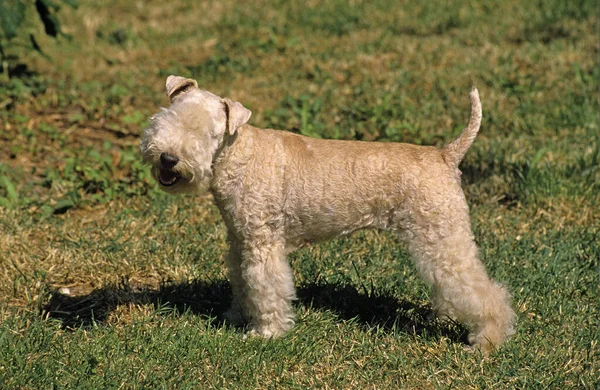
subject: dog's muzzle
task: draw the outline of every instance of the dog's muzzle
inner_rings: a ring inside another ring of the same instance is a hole
[[[179,161],[179,157],[166,153],[162,153],[160,156],[160,167],[159,172],[158,179],[161,185],[168,187],[175,185],[180,180],[182,176],[178,173],[172,170],[176,166]]]

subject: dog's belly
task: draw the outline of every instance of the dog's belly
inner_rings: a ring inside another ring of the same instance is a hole
[[[411,208],[405,203],[409,200],[400,191],[385,197],[381,195],[368,199],[349,196],[335,197],[321,202],[301,202],[293,206],[288,204],[290,213],[286,213],[285,222],[285,231],[286,241],[291,250],[307,243],[325,240],[338,236],[348,235],[358,230],[370,228],[401,231],[406,229],[411,219]]]
[[[363,228],[374,227],[376,220],[375,216],[371,215],[364,215],[360,217],[340,219],[335,213],[330,213],[318,216],[301,216],[296,215],[289,218],[286,222],[286,236],[291,242],[300,243],[316,241],[327,239],[337,236],[349,234],[355,231]]]

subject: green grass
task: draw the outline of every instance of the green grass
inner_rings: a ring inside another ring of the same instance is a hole
[[[24,63],[0,84],[0,388],[293,388],[375,389],[396,388],[599,388],[600,371],[600,170],[598,5],[595,1],[414,2],[380,1],[269,2],[131,2],[118,0],[109,2],[80,1],[78,9],[62,8],[58,16],[66,36],[54,42],[38,32],[40,46],[52,60],[22,50],[27,33],[6,48]],[[296,328],[279,340],[244,339],[243,330],[225,325],[219,315],[229,305],[230,291],[222,261],[226,248],[224,225],[209,196],[170,197],[159,191],[138,156],[138,138],[150,115],[166,103],[164,80],[170,73],[196,78],[203,88],[239,101],[253,111],[252,125],[279,128],[318,137],[443,145],[455,138],[468,118],[468,91],[474,83],[480,90],[484,113],[482,130],[461,165],[475,235],[490,275],[508,285],[519,320],[515,338],[486,359],[465,349],[466,330],[459,324],[430,320],[429,288],[419,279],[405,249],[391,233],[369,231],[304,248],[290,256],[298,292]]]

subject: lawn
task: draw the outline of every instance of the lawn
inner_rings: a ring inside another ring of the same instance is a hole
[[[74,388],[361,389],[600,388],[600,70],[599,5],[591,0],[409,2],[405,1],[202,1],[79,1],[76,8],[64,6],[55,14],[64,32],[55,39],[46,37],[32,7],[18,38],[2,40],[4,73],[0,77],[0,389]],[[430,289],[419,278],[403,244],[391,233],[368,231],[303,248],[290,256],[299,298],[295,305],[296,327],[282,339],[266,340],[244,337],[244,329],[228,326],[220,317],[232,298],[223,263],[226,248],[224,224],[209,195],[170,197],[159,190],[139,157],[139,137],[151,114],[168,103],[163,84],[170,73],[195,78],[202,88],[241,102],[252,111],[251,125],[283,129],[315,137],[386,142],[397,141],[442,146],[457,137],[469,116],[468,92],[473,84],[479,88],[483,106],[483,128],[460,166],[475,236],[490,276],[508,285],[518,317],[517,333],[506,345],[486,358],[466,347],[467,330],[457,323],[431,319]],[[31,32],[44,54],[29,49]]]

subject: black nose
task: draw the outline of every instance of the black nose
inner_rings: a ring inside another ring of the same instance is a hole
[[[160,160],[162,167],[166,169],[170,169],[174,167],[178,162],[179,158],[170,154],[166,153],[162,153],[160,156]]]

